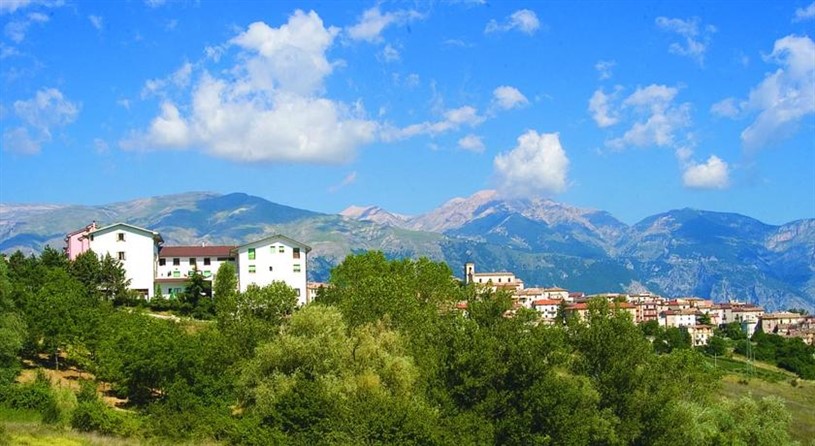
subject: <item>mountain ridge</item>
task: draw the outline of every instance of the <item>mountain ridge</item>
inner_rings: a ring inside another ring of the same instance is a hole
[[[194,192],[151,197],[97,206],[32,204],[0,204],[0,251],[38,252],[44,245],[61,246],[64,234],[96,220],[102,224],[123,221],[160,231],[168,244],[238,244],[280,231],[314,246],[309,276],[319,281],[327,278],[329,269],[352,251],[380,249],[393,258],[426,256],[449,264],[455,273],[465,261],[475,260],[481,270],[512,270],[529,285],[557,285],[588,292],[639,290],[646,289],[671,296],[694,295],[722,300],[739,299],[761,304],[770,309],[801,307],[815,310],[815,219],[805,219],[774,226],[740,214],[683,208],[649,216],[632,225],[625,224],[606,211],[580,208],[542,198],[521,199],[500,197],[495,191],[479,191],[469,197],[453,198],[430,212],[416,216],[397,215],[377,206],[350,207],[339,214],[325,214],[279,204],[244,193],[219,194],[208,192]]]

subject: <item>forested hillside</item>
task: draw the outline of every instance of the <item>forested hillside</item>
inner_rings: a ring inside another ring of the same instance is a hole
[[[618,312],[605,300],[592,302],[587,321],[565,318],[555,326],[539,325],[534,312],[511,312],[510,297],[460,286],[446,265],[425,259],[389,260],[379,251],[351,255],[331,271],[330,286],[321,290],[316,302],[297,309],[294,291],[280,284],[238,292],[228,263],[217,276],[214,302],[202,296],[191,283],[178,303],[163,302],[181,313],[210,319],[181,321],[140,308],[122,287],[117,267],[89,255],[71,264],[55,250],[47,249],[38,258],[14,254],[0,264],[0,408],[39,410],[44,423],[160,443],[213,441],[228,444],[320,444],[693,445],[727,444],[776,445],[793,444],[788,431],[790,416],[779,399],[724,399],[716,395],[721,376],[702,353],[658,334],[654,344],[625,312]],[[50,368],[81,370],[84,378],[74,391],[54,387],[43,374],[32,383],[16,383],[23,362]],[[117,397],[118,407],[108,403],[110,396]]]

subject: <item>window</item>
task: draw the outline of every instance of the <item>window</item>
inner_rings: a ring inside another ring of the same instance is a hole
[[[178,258],[173,258],[173,265],[175,266],[179,266],[180,264],[180,259]]]
[[[121,232],[117,234],[117,241],[125,241],[125,233]]]
[[[159,261],[159,266],[165,266],[166,264],[166,259],[162,258],[160,258]]]
[[[256,271],[256,266],[254,265],[248,265],[248,271],[250,274],[254,274]]]
[[[502,280],[499,276],[498,281],[500,284]]]
[[[172,276],[175,278],[179,278],[180,276],[180,271],[176,270],[177,271],[173,271]]]
[[[249,248],[248,251],[248,259],[250,260],[254,260],[256,259],[256,255],[255,248]]]
[[[285,248],[282,244],[281,247],[280,245],[278,251],[279,253],[283,253],[285,252]]]
[[[300,257],[300,248],[295,248],[297,247],[293,248],[293,258],[295,259],[299,259]]]
[[[273,267],[271,266],[269,266],[269,271],[272,272],[273,271]]]
[[[203,260],[203,264],[206,266],[209,266],[210,264],[210,258],[204,258]]]
[[[301,292],[299,288],[295,288],[295,293],[298,298],[301,294]]]
[[[196,258],[189,258],[189,262],[190,266],[195,266],[196,264]]]
[[[296,272],[301,272],[301,265],[299,264],[294,264],[293,267],[293,272],[298,273]]]
[[[125,256],[125,252],[121,251],[122,252],[118,252],[118,260],[122,261],[126,260]]]
[[[212,274],[210,270],[204,270],[203,272],[203,276],[206,278],[208,278],[212,276]]]

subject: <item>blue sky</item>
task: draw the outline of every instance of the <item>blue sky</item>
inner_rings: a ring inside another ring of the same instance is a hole
[[[811,0],[783,2],[494,2],[483,1],[337,2],[285,2],[0,0],[0,131],[0,202],[97,204],[187,191],[244,192],[292,206],[335,213],[350,205],[377,204],[395,213],[425,213],[451,198],[490,188],[511,197],[542,196],[581,207],[604,209],[630,224],[657,212],[684,207],[743,213],[774,224],[815,216],[815,4]]]

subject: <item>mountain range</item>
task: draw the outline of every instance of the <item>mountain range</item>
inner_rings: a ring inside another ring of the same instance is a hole
[[[673,210],[646,218],[629,226],[605,211],[582,209],[546,199],[504,199],[492,191],[481,191],[467,198],[454,198],[433,211],[419,216],[398,215],[376,206],[352,206],[338,214],[325,214],[286,206],[242,193],[220,194],[195,192],[147,198],[101,206],[0,204],[0,251],[7,253],[15,251],[39,252],[46,244],[61,248],[64,234],[94,221],[105,224],[122,221],[159,231],[167,244],[239,244],[274,233],[284,233],[313,247],[309,269],[310,280],[326,280],[331,268],[349,253],[377,249],[394,258],[424,256],[448,263],[457,275],[465,262],[474,260],[478,270],[510,270],[531,286],[558,286],[587,293],[652,291],[667,296],[699,296],[719,301],[736,300],[749,301],[774,311],[794,307],[815,311],[815,219],[805,219],[778,226],[766,224],[743,215],[690,209]]]

